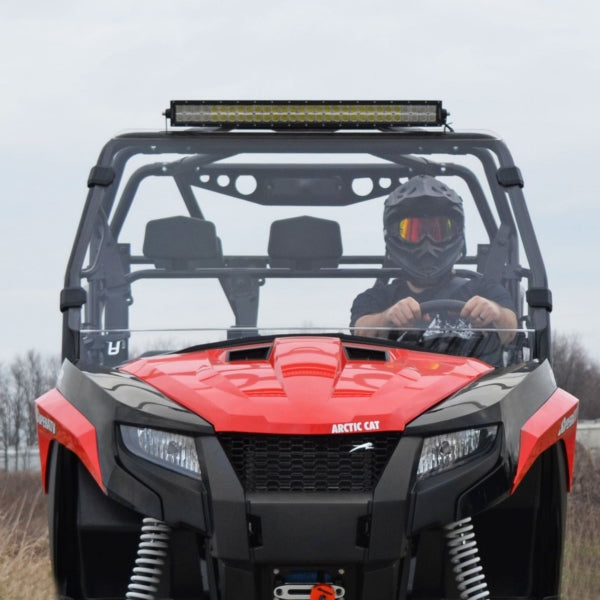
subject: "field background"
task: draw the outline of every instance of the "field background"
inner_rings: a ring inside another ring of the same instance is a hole
[[[49,559],[45,499],[40,486],[39,474],[25,473],[0,473],[0,600],[50,600],[55,597]],[[567,540],[564,559],[562,600],[598,600],[600,596],[600,462],[579,446],[577,455],[574,488],[569,497],[567,528]]]

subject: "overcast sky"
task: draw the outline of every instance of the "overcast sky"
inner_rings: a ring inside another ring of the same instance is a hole
[[[31,348],[59,354],[61,316],[57,307],[64,269],[85,196],[88,173],[104,143],[114,134],[133,129],[163,129],[162,113],[171,99],[274,99],[317,98],[334,99],[442,99],[455,129],[491,130],[505,139],[525,178],[525,192],[538,234],[554,297],[553,330],[581,335],[584,343],[600,360],[598,290],[600,235],[600,188],[598,172],[600,65],[600,4],[592,0],[569,3],[550,0],[452,1],[259,0],[206,2],[201,0],[105,0],[97,2],[63,0],[11,2],[1,2],[0,77],[2,93],[0,117],[1,199],[4,215],[0,227],[0,250],[4,276],[0,284],[1,334],[0,361]]]

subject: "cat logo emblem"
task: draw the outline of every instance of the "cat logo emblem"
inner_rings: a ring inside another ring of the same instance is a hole
[[[355,451],[362,450],[373,450],[374,448],[373,443],[371,442],[366,442],[361,444],[355,445],[352,448],[349,452],[350,453],[357,452]]]

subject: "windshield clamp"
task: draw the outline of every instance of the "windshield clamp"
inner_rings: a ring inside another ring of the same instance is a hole
[[[545,308],[549,312],[551,312],[553,307],[551,290],[547,288],[531,288],[526,293],[526,299],[529,306],[533,308]]]
[[[85,304],[87,299],[86,291],[81,287],[72,287],[70,288],[64,288],[60,294],[60,311],[63,312],[71,308],[79,308]]]
[[[503,187],[508,187],[517,186],[523,189],[524,185],[524,180],[519,168],[515,166],[511,167],[506,167],[498,169],[496,173],[496,178],[499,184]]]
[[[87,184],[88,188],[96,186],[100,186],[105,187],[109,186],[113,181],[115,177],[115,173],[112,167],[107,167],[99,166],[95,166],[91,168]]]

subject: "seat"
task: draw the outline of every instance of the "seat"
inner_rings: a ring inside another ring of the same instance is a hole
[[[272,268],[288,268],[296,270],[317,270],[321,268],[336,268],[342,255],[342,244],[339,224],[335,221],[309,216],[300,216],[276,221],[271,224],[268,248],[269,263]]]
[[[187,270],[204,267],[220,267],[223,263],[223,258],[220,240],[217,236],[214,223],[202,219],[185,216],[175,216],[149,221],[146,225],[143,252],[146,257],[152,259],[157,268],[164,268],[172,270]]]

